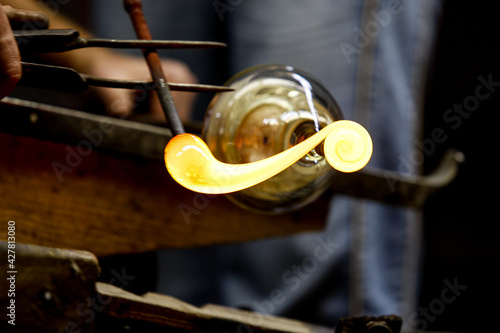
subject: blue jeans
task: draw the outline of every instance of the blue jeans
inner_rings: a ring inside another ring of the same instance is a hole
[[[358,121],[368,129],[374,142],[374,152],[369,167],[396,171],[406,174],[419,173],[423,160],[415,157],[422,124],[424,88],[441,5],[439,0],[324,0],[308,1],[290,0],[212,1],[204,3],[188,1],[143,1],[150,23],[157,32],[154,38],[165,38],[161,34],[175,19],[177,32],[184,33],[192,27],[224,25],[228,40],[228,72],[232,74],[256,64],[277,63],[295,66],[317,77],[338,101],[346,119]],[[331,201],[326,230],[319,232],[233,245],[217,246],[202,250],[166,251],[161,253],[159,263],[160,270],[158,291],[198,304],[209,302],[248,308],[261,312],[290,317],[325,325],[332,325],[341,317],[352,315],[372,315],[399,314],[409,329],[417,304],[422,225],[419,211],[336,195]],[[102,20],[96,19],[97,28],[101,25],[106,33],[113,34],[112,15],[103,15],[112,6],[96,1],[96,13],[100,13]],[[180,26],[179,16],[184,18],[185,24]]]

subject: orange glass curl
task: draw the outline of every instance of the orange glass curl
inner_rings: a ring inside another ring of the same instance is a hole
[[[371,139],[364,129],[356,123],[345,121],[338,103],[323,85],[310,74],[293,67],[284,65],[262,65],[246,69],[225,82],[233,91],[215,95],[207,108],[200,138],[187,134],[174,137],[166,148],[166,165],[173,178],[184,186],[194,191],[206,193],[226,193],[228,199],[244,209],[265,214],[279,214],[296,210],[311,203],[322,195],[335,180],[336,169],[346,172],[352,172],[360,168],[369,160],[372,149]]]
[[[329,164],[340,172],[354,172],[364,167],[370,159],[372,152],[372,143],[369,133],[360,125],[350,120],[339,120],[328,125],[310,137],[294,146],[278,154],[258,161],[240,164],[231,164],[218,161],[212,154],[210,150],[203,140],[193,134],[180,134],[171,139],[165,149],[165,162],[168,171],[175,181],[192,191],[210,194],[224,194],[242,190],[260,183],[274,176],[298,161],[309,152],[323,142],[323,152]]]

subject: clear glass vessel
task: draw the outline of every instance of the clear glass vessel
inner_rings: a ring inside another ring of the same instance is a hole
[[[265,65],[247,69],[230,79],[226,84],[236,90],[216,95],[208,107],[203,126],[202,136],[215,157],[222,162],[237,164],[255,161],[275,155],[302,141],[317,132],[326,125],[342,118],[342,113],[336,101],[320,83],[310,75],[291,66],[277,65]],[[295,164],[273,177],[253,187],[227,195],[229,199],[238,205],[250,210],[270,214],[283,213],[298,209],[310,203],[321,195],[331,183],[334,170],[328,163],[322,154],[322,144],[312,150]]]

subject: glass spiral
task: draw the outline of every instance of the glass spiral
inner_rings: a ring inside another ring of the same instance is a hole
[[[216,159],[222,162],[232,164],[241,164],[262,160],[278,154],[302,142],[329,124],[342,119],[342,113],[336,101],[320,83],[310,75],[290,66],[274,65],[265,65],[251,68],[238,74],[225,84],[236,90],[216,95],[208,107],[204,122],[202,135],[203,139]],[[249,188],[226,195],[229,199],[238,205],[250,210],[265,213],[281,213],[291,211],[304,206],[316,199],[330,186],[335,171],[325,158],[322,142],[307,152],[300,160],[271,178]]]

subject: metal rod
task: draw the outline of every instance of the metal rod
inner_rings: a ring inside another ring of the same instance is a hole
[[[141,89],[152,90],[156,87],[153,81],[137,80],[126,80],[103,78],[77,72],[71,68],[41,64],[22,62],[22,77],[18,84],[22,86],[73,92],[79,92],[87,90],[90,85],[102,87],[130,89]],[[223,86],[200,84],[196,84],[176,83],[168,82],[169,88],[173,91],[204,92],[222,92],[233,91],[234,89],[227,86]]]
[[[169,126],[174,135],[185,133],[182,123],[180,119],[163,71],[160,57],[155,49],[143,49],[142,51],[151,73],[154,82],[156,86],[156,90],[158,94],[161,105],[167,119]],[[124,0],[123,2],[126,10],[129,14],[137,36],[140,39],[153,40],[142,10],[142,4],[140,0]]]
[[[91,38],[85,39],[81,38],[83,44],[79,47],[99,47],[122,48],[160,48],[165,49],[169,48],[196,49],[223,48],[227,46],[226,44],[218,42],[191,41],[171,40],[166,41],[158,40],[119,40],[113,39]]]
[[[102,78],[84,74],[80,74],[80,75],[88,85],[113,88],[136,89],[140,87],[150,87],[154,86],[154,82],[150,81],[134,80],[125,80]],[[202,84],[194,84],[176,83],[168,82],[167,84],[171,91],[200,92],[224,92],[233,91],[234,89],[229,87],[223,86],[212,85]]]
[[[82,48],[93,47],[124,48],[145,48],[168,49],[204,49],[223,48],[228,45],[220,42],[204,41],[161,40],[128,40],[95,38],[82,38],[77,30],[71,29],[46,29],[44,30],[14,30],[13,33],[22,54],[31,53],[63,52]]]

